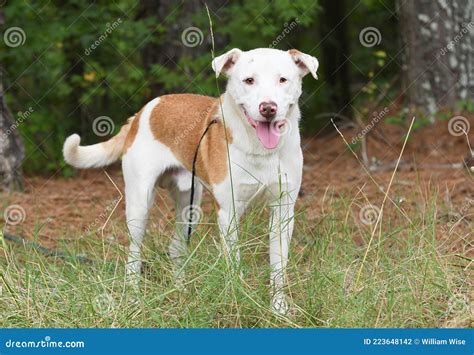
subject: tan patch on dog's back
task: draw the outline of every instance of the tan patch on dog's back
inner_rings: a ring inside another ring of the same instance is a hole
[[[139,124],[140,117],[143,110],[143,108],[141,111],[134,116],[130,118],[129,119],[127,124],[131,125],[125,141],[122,154],[125,154],[130,147],[133,143],[135,139],[138,132]]]
[[[196,175],[208,184],[216,184],[224,180],[228,173],[228,160],[226,142],[226,136],[223,123],[219,117],[219,102],[217,98],[190,94],[162,95],[159,102],[152,112],[150,119],[150,127],[154,137],[169,148],[180,162],[190,171],[192,170],[192,162],[201,137],[212,120],[218,117],[218,121],[210,126],[200,145],[196,165]],[[228,143],[232,143],[232,138],[228,129],[227,132]]]

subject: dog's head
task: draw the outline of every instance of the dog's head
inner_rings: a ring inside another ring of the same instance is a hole
[[[213,60],[212,65],[217,77],[222,73],[228,77],[227,91],[245,116],[249,125],[255,129],[258,138],[265,148],[270,149],[277,147],[280,139],[280,132],[286,123],[290,113],[296,104],[301,93],[302,78],[310,72],[314,78],[317,78],[316,72],[319,64],[316,58],[293,49],[288,51],[265,48],[261,48],[245,52],[238,49],[233,49]]]

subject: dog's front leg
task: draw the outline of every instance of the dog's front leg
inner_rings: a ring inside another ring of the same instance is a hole
[[[238,234],[239,222],[241,215],[242,205],[241,207],[237,202],[235,208],[236,212],[231,212],[235,210],[233,205],[228,206],[228,208],[221,208],[218,212],[218,220],[220,233],[224,246],[224,250],[226,257],[229,262],[231,267],[235,270],[239,266],[240,262],[240,253],[239,249],[237,245],[238,239]]]
[[[287,300],[283,289],[286,283],[286,267],[288,260],[289,247],[294,225],[294,202],[289,198],[283,198],[271,206],[271,213],[269,226],[270,252],[271,277],[270,281],[272,294],[272,309],[275,313],[282,314],[286,314],[289,308]]]

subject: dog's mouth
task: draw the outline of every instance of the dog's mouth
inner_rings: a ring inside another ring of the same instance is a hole
[[[283,127],[286,123],[286,119],[284,120],[272,121],[258,121],[253,119],[244,108],[244,112],[248,122],[256,131],[257,136],[260,141],[266,149],[273,149],[277,147],[279,143],[282,132]]]

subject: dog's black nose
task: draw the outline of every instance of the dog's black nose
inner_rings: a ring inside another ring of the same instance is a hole
[[[277,111],[277,105],[274,101],[270,101],[268,102],[262,102],[259,106],[259,110],[260,114],[268,120],[272,120],[276,115]]]

